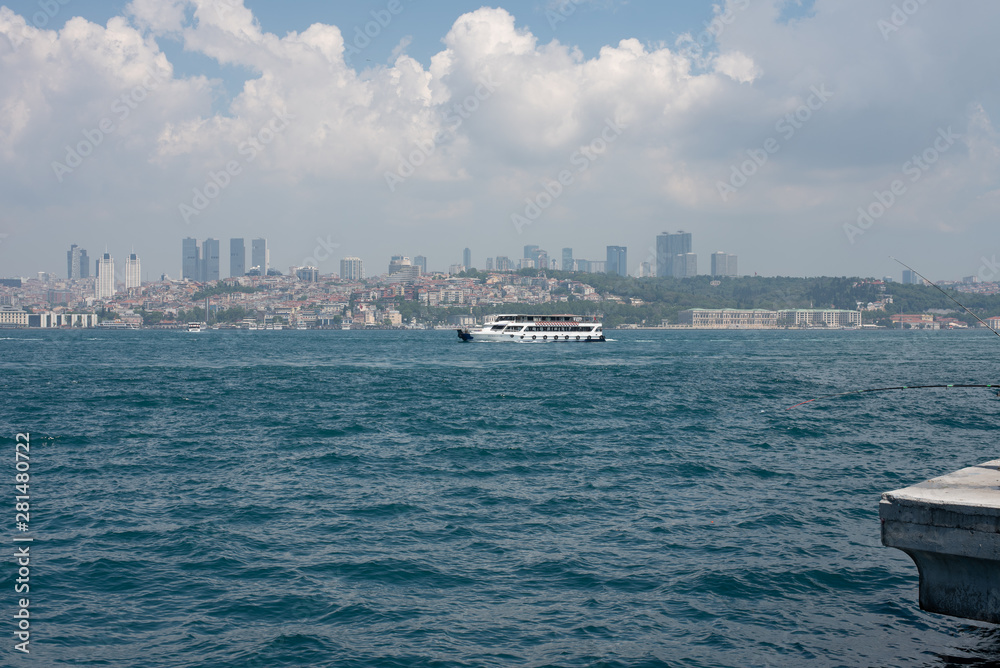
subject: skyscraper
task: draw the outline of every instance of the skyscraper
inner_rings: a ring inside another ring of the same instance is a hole
[[[693,253],[681,253],[674,256],[671,264],[674,278],[688,278],[697,276],[697,255]]]
[[[422,256],[415,256],[413,259],[413,264],[419,267],[422,275],[427,275],[427,257],[420,255]]]
[[[692,252],[692,234],[681,231],[675,234],[666,232],[656,237],[657,259],[656,273],[658,277],[676,276],[677,272],[674,270],[673,263],[675,257],[680,254],[687,254]]]
[[[220,244],[218,240],[210,238],[204,241],[202,245],[202,261],[201,282],[218,281],[220,277]]]
[[[408,267],[412,265],[410,258],[402,255],[393,255],[391,257],[388,269],[388,274],[391,275],[396,273],[404,267]]]
[[[110,299],[115,293],[115,275],[114,262],[109,253],[105,252],[102,257],[97,263],[97,279],[95,285],[95,295],[97,299]]]
[[[235,277],[244,276],[246,272],[246,252],[244,238],[231,238],[230,243],[230,277]]]
[[[627,248],[619,246],[607,246],[606,273],[621,276],[628,276],[627,255]]]
[[[79,248],[76,244],[72,244],[67,254],[67,277],[71,279],[88,278],[90,274],[89,269],[89,259],[86,250]]]
[[[527,259],[536,260],[537,258],[537,252],[539,249],[539,245],[524,245],[524,253],[522,257]]]
[[[267,240],[263,238],[259,238],[252,241],[251,258],[252,267],[258,268],[261,276],[266,276],[269,268],[269,252]]]
[[[182,240],[182,278],[194,281],[201,281],[201,274],[200,249],[196,239],[189,237]]]
[[[463,252],[463,265],[468,269],[472,269],[472,254],[470,248],[465,248]]]
[[[720,251],[712,254],[711,259],[711,275],[717,277],[734,277],[738,275],[737,270],[737,256]]]
[[[361,280],[365,278],[362,260],[356,257],[346,257],[341,260],[340,265],[340,278],[346,280]]]
[[[140,260],[133,250],[127,258],[125,266],[125,287],[127,291],[140,288],[141,286],[141,273]]]
[[[573,248],[562,248],[562,265],[561,267],[562,271],[574,271]]]
[[[495,265],[496,271],[501,272],[510,272],[512,269],[512,264],[510,259],[506,256],[497,256],[495,261]]]

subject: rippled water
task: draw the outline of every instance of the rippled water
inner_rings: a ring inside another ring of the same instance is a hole
[[[977,332],[613,332],[607,345],[460,344],[450,332],[14,332],[0,332],[0,431],[9,444],[8,471],[13,478],[13,434],[32,432],[32,653],[17,665],[145,666],[981,666],[1000,658],[1000,633],[990,627],[919,611],[916,568],[903,553],[879,545],[879,493],[1000,456],[995,445],[1000,403],[988,390],[925,390],[851,396],[785,411],[797,401],[833,392],[895,384],[998,382],[999,341]],[[13,566],[7,561],[4,608],[14,610]]]

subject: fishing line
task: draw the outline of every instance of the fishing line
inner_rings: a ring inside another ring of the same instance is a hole
[[[1000,389],[1000,384],[939,384],[937,385],[917,385],[877,388],[857,390],[821,396],[790,406],[785,410],[790,410],[797,407],[813,402],[826,399],[857,394],[898,390],[942,388],[993,388]]]
[[[939,384],[937,385],[917,385],[864,389],[826,395],[798,403],[785,409],[789,410],[816,401],[850,395],[898,390],[944,388],[1000,388],[1000,384]],[[893,260],[905,267],[918,276],[928,284],[935,288],[971,315],[984,326],[1000,337],[1000,332],[989,325],[978,316],[943,289],[906,264],[894,257],[888,256]]]
[[[1000,336],[1000,332],[989,325],[973,312],[962,304],[956,299],[938,285],[932,282],[921,274],[896,258],[888,256],[893,260],[905,267],[917,275],[927,283],[939,291],[979,321],[984,326],[998,336]]]

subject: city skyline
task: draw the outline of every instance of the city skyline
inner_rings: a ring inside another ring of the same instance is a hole
[[[176,238],[280,238],[268,266],[316,266],[321,273],[336,273],[338,258],[355,256],[374,267],[399,248],[423,253],[431,267],[447,268],[469,247],[479,259],[535,244],[556,255],[569,245],[582,257],[601,258],[608,243],[629,248],[629,274],[656,258],[649,240],[665,228],[693,231],[703,252],[720,248],[740,256],[743,274],[877,276],[896,272],[888,256],[902,257],[934,278],[994,273],[999,252],[997,178],[1000,174],[1000,92],[990,82],[998,48],[989,29],[1000,17],[997,4],[971,0],[958,9],[926,2],[894,16],[893,3],[731,0],[714,10],[711,2],[572,3],[575,11],[552,22],[549,5],[517,0],[469,11],[464,3],[406,4],[362,51],[351,40],[371,17],[364,8],[305,2],[293,7],[231,0],[232,12],[193,11],[194,0],[166,0],[162,12],[149,3],[57,3],[55,14],[36,26],[37,1],[16,0],[0,21],[4,107],[10,110],[0,162],[6,206],[0,217],[0,276],[60,273],[64,249],[53,248],[51,239],[65,239],[93,252],[116,238],[133,240],[150,275],[176,274]]]

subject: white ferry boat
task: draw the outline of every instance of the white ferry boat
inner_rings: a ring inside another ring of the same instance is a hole
[[[602,323],[596,320],[574,315],[542,315],[503,314],[486,316],[483,326],[472,328],[461,328],[457,330],[460,341],[484,341],[491,342],[508,341],[529,343],[564,342],[605,342]]]

